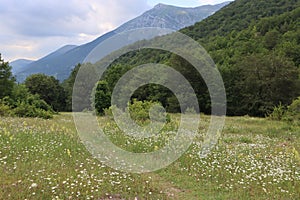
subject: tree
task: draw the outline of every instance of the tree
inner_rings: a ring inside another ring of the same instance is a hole
[[[63,81],[62,86],[64,88],[66,96],[66,106],[65,110],[68,111],[72,111],[72,98],[73,88],[76,78],[78,72],[81,66],[81,64],[80,63],[75,66],[75,67],[72,71],[70,75],[67,79]]]
[[[97,85],[95,93],[94,102],[93,102],[95,106],[96,112],[101,115],[104,114],[104,109],[109,108],[111,104],[111,93],[109,89],[108,84],[106,81],[102,80],[97,83]]]
[[[264,116],[273,110],[274,106],[281,104],[285,105],[289,105],[293,99],[299,95],[299,87],[298,70],[294,63],[282,57],[277,56],[273,54],[265,55],[255,55],[248,56],[241,60],[241,62],[237,64],[240,70],[241,81],[237,85],[240,96],[241,94],[240,108],[243,108],[245,113],[254,116]]]
[[[177,55],[173,54],[170,59],[169,62],[169,66],[170,66],[176,70],[186,78],[193,88],[197,96],[199,105],[201,112],[208,114],[210,113],[211,109],[209,92],[206,84],[204,80],[199,72],[196,68],[183,58]],[[179,105],[177,102],[174,95],[170,94],[168,100],[168,106],[172,112],[176,112],[180,111]],[[197,110],[196,108],[193,109]]]
[[[66,103],[66,101],[63,87],[59,84],[59,81],[52,76],[48,76],[43,74],[35,74],[30,76],[25,80],[25,84],[31,94],[38,94],[40,97],[42,99],[50,105],[56,111],[64,111]]]
[[[84,110],[90,110],[92,104],[91,100],[92,92],[96,85],[99,78],[98,79],[99,72],[98,72],[96,64],[94,65],[90,63],[84,63],[78,68],[78,72],[76,72],[76,80],[73,84],[72,93],[72,110],[76,112],[80,112]]]
[[[267,32],[265,36],[265,47],[270,50],[274,49],[276,46],[278,42],[279,41],[280,41],[279,37],[280,33],[276,30],[272,30],[272,31]]]
[[[4,61],[1,57],[1,53],[0,56],[0,99],[1,99],[6,96],[10,96],[14,85],[15,80],[12,74],[11,70],[11,66],[9,66],[9,63]]]

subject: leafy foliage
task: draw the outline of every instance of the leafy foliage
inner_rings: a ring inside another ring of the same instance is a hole
[[[300,4],[299,0],[271,0],[267,1],[259,0],[236,0],[229,5],[220,10],[210,17],[192,26],[182,29],[181,31],[196,40],[200,40],[203,44],[208,38],[211,42],[217,35],[222,37],[232,32],[238,32],[248,28],[251,23],[255,23],[261,19],[264,18],[282,14],[298,8]]]
[[[149,121],[150,119],[150,112],[153,116],[152,115],[152,120],[160,121],[164,121],[166,118],[168,123],[169,121],[170,123],[170,116],[168,115],[164,115],[163,112],[164,114],[163,110],[159,110],[160,107],[161,109],[161,104],[157,102],[145,101],[138,101],[135,99],[134,98],[133,102],[128,105],[129,111],[132,119],[136,121],[143,122]],[[151,110],[151,109],[154,109],[152,113]]]
[[[2,102],[4,101],[0,99],[0,116],[8,116],[12,115],[10,106],[9,106],[4,102]]]
[[[31,117],[36,117],[48,119],[53,117],[54,112],[52,108],[43,100],[41,100],[39,94],[31,94],[26,87],[22,84],[16,84],[11,72],[11,68],[8,63],[3,61],[0,56],[1,63],[0,66],[0,74],[1,72],[0,80],[1,84],[0,87],[1,91],[0,104],[0,116],[8,116]]]
[[[292,99],[298,94],[297,85],[298,78],[297,69],[292,62],[289,61],[284,58],[273,55],[254,55],[244,57],[241,61],[238,62],[236,68],[240,71],[239,82],[235,85],[236,91],[241,91],[234,96],[241,100],[237,103],[238,111],[242,114],[246,113],[253,116],[263,116],[272,110],[274,106],[279,104],[280,102],[284,105],[290,104]],[[230,112],[236,112],[231,110],[230,110]]]
[[[268,116],[269,119],[274,120],[280,120],[284,119],[284,118],[286,114],[286,107],[282,106],[281,102],[278,106],[275,106],[273,111]]]
[[[58,83],[60,82],[53,77],[42,74],[35,74],[30,76],[25,80],[25,84],[31,94],[38,94],[40,97],[42,99],[50,105],[56,111],[62,111],[65,109],[66,103],[64,91],[63,87]]]
[[[15,84],[10,97],[6,97],[1,100],[0,103],[0,115],[5,116],[31,117],[37,117],[41,118],[48,119],[53,117],[54,112],[50,105],[48,105],[45,101],[40,99],[39,95],[35,95],[31,94],[25,86],[26,85],[19,85]]]
[[[0,56],[0,99],[6,96],[8,96],[10,95],[15,81],[13,75],[12,77],[11,67],[8,62],[5,62],[1,57],[1,53]]]
[[[95,98],[94,102],[95,106],[95,111],[96,109],[97,114],[103,115],[105,109],[110,107],[111,103],[111,94],[109,90],[108,83],[105,81],[99,81],[97,84],[96,90],[95,93]]]
[[[297,97],[292,103],[292,104],[286,107],[282,106],[281,102],[278,106],[274,107],[274,108],[273,112],[270,113],[268,117],[273,120],[282,120],[291,122],[296,124],[300,124],[300,97]]]
[[[289,106],[288,107],[287,113],[286,116],[287,114],[287,119],[291,121],[294,121],[295,123],[300,125],[300,97],[298,97],[298,98],[294,100],[292,104]]]
[[[64,80],[62,84],[61,84],[64,89],[66,97],[66,102],[65,111],[72,111],[72,98],[73,88],[76,78],[78,72],[81,66],[81,64],[77,64],[73,70],[72,71],[69,77],[65,80]]]

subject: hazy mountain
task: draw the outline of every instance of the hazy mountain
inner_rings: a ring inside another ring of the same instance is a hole
[[[183,28],[194,24],[204,19],[213,14],[220,9],[229,3],[228,1],[224,3],[215,5],[208,5],[192,8],[184,8],[173,6],[162,4],[161,3],[157,5],[152,9],[146,12],[142,15],[126,23],[120,27],[115,30],[115,32],[121,32],[130,30],[138,28],[151,27],[170,28],[168,29],[178,30]]]
[[[134,29],[146,27],[158,27],[176,30],[192,25],[202,20],[211,15],[229,3],[228,2],[217,5],[209,5],[192,8],[184,8],[161,4],[156,5],[154,8],[146,12],[140,16],[124,24],[115,30],[101,36],[89,43],[77,46],[68,45],[36,61],[23,66],[23,70],[15,73],[18,81],[20,82],[24,81],[27,76],[37,73],[42,73],[54,76],[60,80],[67,79],[73,67],[78,63],[82,63],[84,59],[95,47],[108,38],[118,33]]]
[[[10,62],[10,66],[12,67],[12,73],[14,74],[19,73],[19,72],[24,70],[25,69],[24,67],[28,65],[33,62],[34,62],[33,60],[23,59],[20,59]]]
[[[36,61],[29,62],[28,64],[21,66],[19,64],[18,70],[16,71],[12,70],[14,75],[16,75],[17,79],[17,81],[21,82],[25,80],[28,75],[36,73],[44,73],[50,75],[57,76],[58,72],[54,71],[52,68],[53,65],[59,65],[59,62],[63,62],[63,56],[68,52],[73,49],[77,47],[76,45],[67,45],[62,47],[54,52]],[[41,69],[36,69],[36,72],[34,69],[35,66],[43,66],[39,68]],[[14,64],[17,61],[13,61],[11,64],[14,70]]]

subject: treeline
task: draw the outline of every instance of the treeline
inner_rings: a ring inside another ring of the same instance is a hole
[[[18,84],[16,83],[11,71],[11,67],[8,62],[6,62],[2,59],[0,54],[0,115],[9,116],[31,117],[52,118],[55,111],[49,104],[38,95],[40,94],[32,93],[30,92],[28,87],[24,84]]]
[[[11,72],[11,67],[8,62],[6,62],[2,59],[0,53],[0,115],[5,116],[32,117],[38,117],[47,119],[52,118],[54,114],[64,111],[72,111],[72,103],[71,99],[73,84],[75,82],[70,80],[75,74],[75,69],[79,69],[80,65],[75,68],[69,79],[61,83],[56,79],[52,76],[48,76],[43,74],[34,74],[26,78],[25,82],[21,84],[17,83]]]

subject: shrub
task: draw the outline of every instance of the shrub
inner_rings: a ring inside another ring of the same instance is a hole
[[[300,97],[298,97],[298,98],[294,100],[290,106],[288,106],[288,107],[286,115],[286,119],[290,121],[292,121],[298,124],[300,124]]]
[[[29,103],[22,102],[20,103],[19,103],[17,107],[12,110],[12,111],[16,116],[21,117],[36,117],[40,118],[49,119],[53,117],[53,113],[50,111],[45,110],[38,108],[33,105],[27,104]]]
[[[292,114],[293,115],[299,115],[300,113],[300,97],[297,98],[297,99],[292,102],[292,103],[288,108],[288,113]]]
[[[281,120],[285,117],[287,109],[280,103],[278,106],[274,107],[273,111],[271,111],[273,112],[269,114],[268,117],[273,120]]]
[[[45,101],[40,99],[39,95],[32,95],[24,85],[15,85],[12,92],[11,96],[3,98],[0,102],[0,115],[5,116],[31,117],[36,117],[41,118],[48,119],[53,117],[54,112],[51,106],[46,103]]]
[[[298,123],[300,124],[300,97],[299,97],[293,101],[291,105],[286,108],[287,107],[282,106],[282,104],[279,105],[275,107],[273,111],[268,117],[273,120],[282,120]]]
[[[165,111],[161,105],[161,104],[157,102],[147,101],[138,101],[134,99],[132,103],[128,105],[129,113],[130,113],[130,117],[141,125],[150,120],[158,121],[163,122],[167,122],[167,123],[171,121],[171,119],[170,115],[165,113]],[[121,110],[117,108],[117,107],[113,105],[108,108],[104,109],[105,116],[106,116],[113,119],[113,116],[112,109],[117,109],[116,112],[121,112]]]
[[[4,101],[2,100],[0,100],[0,116],[10,116],[11,114],[11,110],[10,106],[6,105]]]
[[[150,118],[153,120],[158,121],[162,121],[170,122],[170,117],[169,115],[165,113],[165,111],[161,105],[161,104],[157,102],[147,101],[138,101],[134,99],[132,104],[129,104],[129,111],[132,119],[136,121],[139,121],[144,122],[150,120]]]

